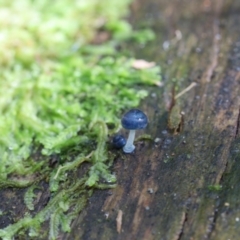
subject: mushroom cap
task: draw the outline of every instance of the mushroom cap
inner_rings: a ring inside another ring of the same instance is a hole
[[[124,114],[121,121],[123,128],[130,130],[144,129],[147,125],[148,123],[148,119],[145,113],[138,109],[131,109],[131,110]]]
[[[123,135],[117,134],[113,137],[112,141],[112,145],[116,148],[121,148],[126,145],[126,139]]]

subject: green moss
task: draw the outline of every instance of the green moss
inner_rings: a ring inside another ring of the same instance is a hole
[[[214,184],[216,185],[209,185],[208,188],[210,191],[216,191],[217,192],[222,190],[222,186],[218,184]]]
[[[37,237],[41,231],[43,221],[50,220],[48,239],[56,239],[60,230],[66,232],[70,231],[70,223],[79,213],[86,203],[94,188],[104,189],[115,186],[116,179],[109,169],[112,165],[113,159],[107,150],[107,144],[109,132],[107,125],[114,125],[113,133],[119,126],[119,116],[124,109],[138,106],[140,100],[148,95],[144,88],[144,84],[153,84],[159,80],[159,67],[138,71],[131,67],[133,59],[128,59],[115,51],[116,44],[132,35],[131,25],[121,19],[127,12],[129,0],[120,1],[116,0],[91,0],[79,1],[61,0],[50,3],[43,0],[39,1],[22,0],[12,3],[5,1],[0,2],[0,28],[2,29],[0,37],[0,115],[0,155],[1,159],[0,170],[0,188],[8,187],[27,188],[24,200],[29,210],[24,218],[0,231],[0,236],[4,239],[11,239],[17,234],[27,234],[31,237]],[[34,213],[34,191],[43,180],[49,183],[51,198],[47,205],[38,212]],[[98,36],[98,31],[109,31],[109,35],[113,36],[109,41],[101,45],[88,44]],[[88,170],[80,179],[77,172],[78,167],[88,161]],[[56,167],[51,167],[50,161],[53,156],[58,156],[59,161]],[[153,37],[149,33],[146,37],[135,34],[142,42]]]

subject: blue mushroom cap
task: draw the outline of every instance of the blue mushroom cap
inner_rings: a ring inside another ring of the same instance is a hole
[[[126,145],[126,141],[125,137],[119,134],[118,134],[114,136],[112,140],[112,143],[115,148],[121,148]]]
[[[147,125],[148,123],[148,119],[145,113],[138,109],[133,109],[124,114],[121,121],[123,128],[130,130],[144,129]]]

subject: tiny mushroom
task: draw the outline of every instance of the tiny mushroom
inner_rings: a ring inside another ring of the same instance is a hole
[[[123,147],[126,143],[126,140],[124,136],[119,134],[117,134],[113,137],[112,142],[113,147],[118,148],[118,149]]]
[[[143,129],[147,126],[148,122],[148,119],[145,113],[138,109],[133,109],[124,114],[121,121],[123,128],[130,130],[126,145],[123,147],[123,151],[126,153],[130,153],[134,151],[135,147],[133,144],[135,136],[135,131],[139,129]]]

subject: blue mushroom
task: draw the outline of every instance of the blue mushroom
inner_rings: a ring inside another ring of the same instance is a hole
[[[133,109],[124,114],[121,121],[123,128],[130,130],[126,145],[123,147],[123,151],[126,153],[130,153],[134,151],[135,147],[133,144],[135,136],[135,131],[139,129],[145,129],[148,123],[148,119],[145,113],[138,109]]]
[[[118,148],[118,149],[123,147],[126,143],[126,140],[124,136],[119,134],[117,134],[113,137],[112,141],[112,145],[116,148]]]

